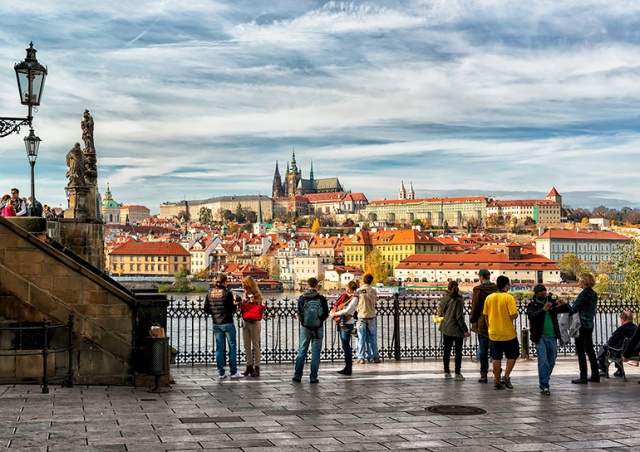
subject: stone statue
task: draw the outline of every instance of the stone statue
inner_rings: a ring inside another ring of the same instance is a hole
[[[85,179],[85,164],[83,155],[79,143],[76,143],[69,151],[66,156],[66,162],[69,169],[65,176],[69,179],[68,187],[82,187],[86,186]]]
[[[95,187],[97,184],[98,175],[96,153],[94,142],[94,121],[88,110],[84,110],[83,119],[81,122],[82,136],[85,146],[82,151],[84,158],[84,177],[86,185],[90,187]]]

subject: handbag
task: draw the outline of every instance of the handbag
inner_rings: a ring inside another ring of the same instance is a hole
[[[560,345],[563,346],[569,344],[572,338],[578,337],[581,324],[579,316],[577,313],[559,313],[557,317],[561,337],[559,339]]]
[[[261,321],[263,318],[265,307],[264,305],[253,303],[241,302],[241,315],[244,320],[257,321]]]

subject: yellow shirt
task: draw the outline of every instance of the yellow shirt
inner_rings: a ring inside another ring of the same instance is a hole
[[[496,292],[486,297],[483,313],[487,318],[489,339],[493,341],[508,341],[518,336],[515,328],[513,320],[511,316],[518,314],[516,303],[514,297],[505,292]]]

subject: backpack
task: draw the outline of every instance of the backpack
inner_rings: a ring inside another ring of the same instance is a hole
[[[323,310],[321,301],[318,299],[306,299],[303,306],[303,320],[302,324],[307,328],[312,329],[317,329],[321,327],[323,323],[321,319],[322,319]]]

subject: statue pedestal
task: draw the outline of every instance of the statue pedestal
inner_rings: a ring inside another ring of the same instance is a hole
[[[69,208],[64,211],[64,219],[73,219],[84,220],[90,218],[89,197],[91,191],[89,187],[83,186],[71,187],[67,187],[69,194]]]

